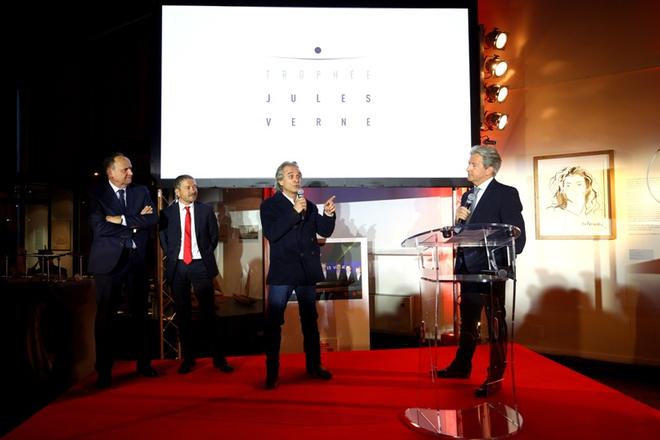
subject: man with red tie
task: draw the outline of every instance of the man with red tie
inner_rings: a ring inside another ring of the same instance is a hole
[[[213,251],[218,246],[218,222],[211,207],[197,201],[198,191],[195,179],[189,175],[181,175],[176,178],[174,184],[177,201],[162,211],[160,225],[160,242],[166,256],[166,279],[172,290],[175,301],[176,317],[181,345],[181,363],[178,370],[180,374],[189,373],[195,364],[191,327],[191,287],[196,292],[204,333],[211,340],[213,360],[213,365],[221,371],[228,373],[234,370],[225,359],[219,335],[219,328],[214,299],[213,279],[219,272]]]

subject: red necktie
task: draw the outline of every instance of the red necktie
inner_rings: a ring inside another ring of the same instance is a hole
[[[185,264],[189,264],[193,261],[192,252],[191,227],[191,220],[190,207],[186,206],[184,209],[186,210],[185,222],[184,235],[184,240],[183,261]]]

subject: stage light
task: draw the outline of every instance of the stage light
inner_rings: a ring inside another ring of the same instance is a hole
[[[487,101],[493,103],[491,102],[496,102],[501,103],[505,101],[508,95],[508,88],[509,87],[495,84],[485,87],[485,96]]]
[[[487,136],[485,136],[481,138],[481,142],[479,142],[483,145],[489,145],[493,146],[496,145],[496,141],[491,139]]]
[[[487,113],[484,119],[484,122],[488,130],[494,130],[496,129],[501,130],[505,128],[507,124],[508,120],[508,115],[502,113],[496,112],[491,113]]]
[[[504,75],[508,69],[508,63],[503,59],[496,55],[488,58],[484,63],[484,71],[492,76],[500,77]]]
[[[503,50],[507,44],[508,38],[508,33],[499,30],[495,28],[484,37],[486,47],[490,48],[494,48],[499,50]]]

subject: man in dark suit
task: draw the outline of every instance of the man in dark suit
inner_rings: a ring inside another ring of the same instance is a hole
[[[362,280],[361,267],[359,266],[356,267],[355,275],[355,279],[354,283],[357,284],[361,284],[362,282]]]
[[[347,277],[345,268],[343,264],[338,262],[335,267],[335,280],[343,282],[347,282]]]
[[[158,221],[148,189],[144,186],[132,184],[133,171],[131,161],[121,153],[116,153],[104,160],[103,166],[108,179],[90,193],[90,223],[93,235],[88,265],[88,269],[95,279],[97,306],[95,325],[97,388],[108,388],[111,384],[111,371],[113,362],[112,343],[114,321],[123,286],[127,289],[129,309],[133,325],[137,351],[137,371],[144,376],[153,377],[157,375],[150,362],[147,352],[147,305],[146,254],[150,230]]]
[[[345,277],[349,285],[355,283],[356,280],[355,275],[352,271],[352,267],[349,265],[345,265]]]
[[[219,272],[213,252],[218,244],[218,223],[212,208],[197,201],[198,191],[195,179],[187,174],[176,177],[174,184],[177,201],[166,208],[161,212],[160,233],[160,242],[166,256],[166,279],[172,289],[175,300],[176,317],[182,349],[182,361],[177,371],[182,375],[190,372],[195,363],[191,329],[191,287],[193,288],[198,300],[204,332],[211,340],[214,366],[224,372],[232,372],[233,368],[226,362],[218,333],[219,327],[215,306],[213,280]]]
[[[311,377],[327,380],[331,379],[332,374],[321,366],[320,341],[317,320],[315,284],[323,279],[320,261],[320,248],[317,241],[317,234],[327,238],[332,234],[335,224],[335,212],[334,195],[324,203],[324,212],[319,214],[316,205],[308,201],[298,192],[301,188],[302,176],[298,166],[295,162],[283,162],[276,171],[276,194],[262,202],[260,209],[262,228],[270,246],[270,265],[267,280],[269,287],[265,333],[267,374],[265,386],[268,390],[277,387],[279,368],[279,355],[281,339],[281,327],[284,322],[284,314],[287,303],[294,289],[298,301],[306,358],[307,374]]]
[[[331,266],[326,266],[326,281],[337,281],[338,277],[337,278],[337,273],[333,267]],[[330,269],[332,270],[327,270]]]
[[[505,289],[506,285],[504,281],[495,281],[491,283],[462,282],[461,287],[459,344],[455,358],[447,368],[438,371],[438,376],[445,378],[468,378],[471,371],[471,361],[479,338],[478,327],[481,312],[484,306],[489,320],[490,360],[486,381],[474,391],[476,396],[483,397],[494,394],[500,389],[506,366],[507,327],[505,320]],[[468,223],[497,223],[517,226],[522,232],[515,242],[516,254],[522,252],[526,239],[524,221],[522,215],[522,206],[518,192],[515,188],[501,184],[494,178],[501,165],[502,160],[496,149],[490,146],[476,146],[471,149],[471,154],[467,170],[469,180],[475,186],[463,195],[461,205],[456,214],[456,221],[462,220]],[[455,274],[481,274],[492,268],[482,248],[458,248],[455,266]],[[509,269],[505,248],[494,252],[494,259],[498,268]],[[470,208],[466,207],[469,194],[476,194]]]

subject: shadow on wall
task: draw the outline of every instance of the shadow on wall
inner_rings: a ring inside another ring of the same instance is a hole
[[[651,291],[642,291],[635,287],[625,286],[618,287],[614,295],[618,302],[621,313],[613,313],[594,306],[597,302],[591,294],[575,288],[565,288],[570,284],[564,277],[539,270],[539,278],[543,286],[529,286],[528,295],[534,299],[529,311],[522,322],[516,329],[515,337],[517,342],[548,353],[571,355],[607,360],[631,361],[638,363],[657,363],[660,358],[660,350],[654,336],[660,331],[657,315],[660,310],[649,295]],[[599,280],[593,280],[596,286],[606,284]]]
[[[241,257],[243,253],[243,244],[240,238],[240,229],[233,227],[230,212],[231,207],[219,201],[215,206],[215,210],[217,214],[219,234],[219,242],[224,244],[223,251],[223,269],[224,277],[219,274],[218,277],[223,293],[228,296],[244,294],[241,284],[241,276],[242,272]]]
[[[636,336],[634,350],[635,358],[641,361],[650,360],[656,365],[660,365],[660,346],[656,336],[660,334],[660,295],[660,258],[649,261],[629,265],[629,278],[636,288],[621,289],[616,293],[622,308],[633,319]]]

